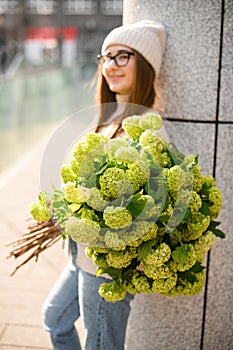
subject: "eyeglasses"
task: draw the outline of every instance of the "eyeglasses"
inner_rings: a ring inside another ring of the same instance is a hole
[[[134,56],[134,53],[129,51],[122,51],[113,56],[107,55],[98,55],[97,57],[98,63],[102,65],[106,63],[109,64],[111,60],[115,60],[114,61],[117,67],[122,67],[127,65],[131,56]]]

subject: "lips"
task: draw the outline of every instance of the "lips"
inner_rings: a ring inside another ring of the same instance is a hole
[[[107,77],[110,79],[108,80],[117,80],[122,78],[124,76],[122,75],[115,75]]]

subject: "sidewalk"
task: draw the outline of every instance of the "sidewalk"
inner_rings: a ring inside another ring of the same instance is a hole
[[[8,254],[9,248],[5,247],[6,242],[12,241],[18,238],[20,233],[26,229],[26,224],[25,219],[28,215],[29,204],[37,199],[37,194],[39,190],[39,176],[40,162],[44,147],[43,143],[36,146],[32,153],[22,160],[20,164],[5,177],[6,181],[0,178],[0,279],[1,283],[0,292],[0,350],[47,350],[52,349],[48,333],[44,331],[42,326],[41,309],[44,300],[68,260],[62,249],[62,240],[41,254],[38,262],[32,260],[18,270],[14,276],[9,276],[19,261],[12,259],[4,259]],[[78,322],[76,327],[80,327]]]

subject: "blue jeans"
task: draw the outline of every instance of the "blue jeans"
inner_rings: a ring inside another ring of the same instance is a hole
[[[72,259],[66,266],[50,292],[42,308],[44,326],[45,330],[50,332],[51,342],[54,350],[81,350],[81,347],[78,334],[74,324],[77,319],[79,318],[80,314],[78,298],[78,268],[75,262],[77,254],[77,247],[75,242],[71,241],[70,244]]]
[[[76,265],[73,251],[73,259],[65,268],[49,294],[43,306],[44,324],[45,330],[49,331],[54,350],[81,350],[79,338],[74,323],[81,316],[85,330],[85,350],[124,350],[126,328],[130,310],[130,302],[134,296],[128,293],[124,300],[114,303],[107,302],[99,295],[98,290],[101,283],[106,282],[105,277],[97,277],[82,270]]]
[[[113,303],[107,302],[98,294],[99,285],[109,280],[103,277],[96,277],[93,275],[80,269],[79,274],[79,291],[80,309],[86,333],[85,350],[123,350],[124,346],[127,323],[130,311],[130,302],[133,298],[133,295],[128,294],[124,300]]]

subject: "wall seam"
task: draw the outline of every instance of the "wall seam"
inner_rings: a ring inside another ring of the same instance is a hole
[[[214,120],[209,121],[207,120],[189,119],[184,119],[174,118],[166,117],[163,119],[174,122],[189,123],[193,123],[208,124],[212,124],[216,125],[216,119]],[[233,125],[233,121],[224,121],[218,120],[218,125],[223,124],[229,125]]]

